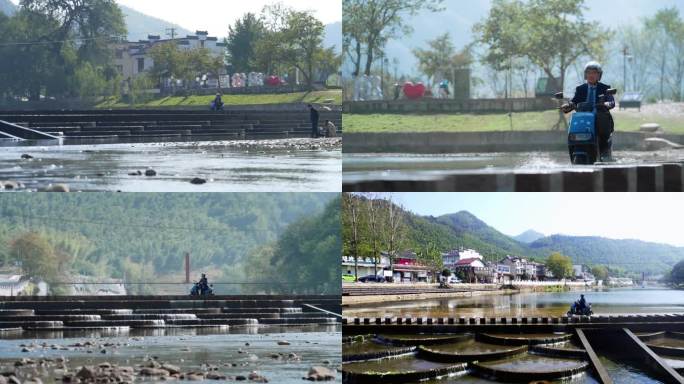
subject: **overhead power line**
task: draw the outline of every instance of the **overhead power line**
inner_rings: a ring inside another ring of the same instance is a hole
[[[21,218],[29,220],[36,220],[64,222],[83,224],[104,225],[110,227],[123,227],[128,228],[132,227],[139,228],[151,228],[161,230],[180,230],[201,232],[204,231],[209,232],[216,231],[225,232],[226,228],[189,227],[175,226],[165,226],[158,223],[150,224],[116,223],[108,219],[106,220],[95,220],[73,219],[61,217],[39,216],[34,215],[12,214],[3,213],[2,217],[10,217]],[[250,232],[272,232],[274,231],[269,229],[257,230],[251,229]]]
[[[42,45],[49,45],[57,43],[78,42],[97,40],[106,40],[104,39],[115,40],[119,37],[103,36],[100,37],[86,38],[78,38],[62,40],[43,41],[25,42],[18,42],[0,43],[0,46],[21,46]]]

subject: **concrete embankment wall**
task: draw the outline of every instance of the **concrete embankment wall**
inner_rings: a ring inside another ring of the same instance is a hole
[[[383,100],[353,101],[343,102],[343,112],[360,114],[369,113],[465,113],[518,112],[550,110],[557,106],[557,102],[547,97],[534,98],[490,99],[439,99],[427,98],[419,100]]]
[[[428,153],[432,154],[447,153],[494,152],[547,151],[556,151],[567,150],[567,131],[499,131],[477,132],[379,133],[344,133],[344,152],[349,153]],[[657,135],[639,132],[616,132],[613,139],[614,147],[623,150],[644,150],[649,148],[644,140],[651,137],[659,137],[680,144],[684,144],[684,135]]]
[[[345,295],[345,288],[343,285],[343,290],[342,303],[343,307],[355,306],[376,303],[392,301],[407,301],[444,298],[464,298],[477,296],[498,295],[507,295],[525,292],[545,292],[551,290],[582,290],[593,289],[583,283],[575,282],[571,282],[566,284],[526,284],[510,286],[500,290],[496,284],[464,284],[454,285],[453,289],[445,289],[439,292],[427,286],[422,289],[415,289],[409,292],[401,288],[401,284],[396,284],[385,287],[378,287],[376,294],[354,295],[356,296]]]

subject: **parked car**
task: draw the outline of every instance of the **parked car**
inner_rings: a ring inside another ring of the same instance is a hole
[[[461,283],[461,280],[459,279],[455,276],[450,276],[448,279],[448,283],[451,284]]]
[[[384,277],[375,275],[367,275],[365,276],[361,277],[357,280],[365,283],[370,282],[383,282],[385,281]]]
[[[345,282],[354,282],[355,280],[355,276],[352,274],[342,274],[342,281]]]

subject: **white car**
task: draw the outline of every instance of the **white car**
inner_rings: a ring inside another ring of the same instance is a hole
[[[448,283],[450,284],[454,284],[462,282],[461,281],[461,280],[454,276],[450,276],[448,279]]]

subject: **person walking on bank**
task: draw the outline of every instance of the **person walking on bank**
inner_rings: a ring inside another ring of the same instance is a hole
[[[319,122],[319,113],[318,111],[313,105],[309,104],[308,107],[310,111],[310,119],[312,128],[311,135],[312,138],[318,138],[319,136],[319,130],[318,126]]]

